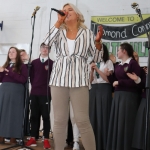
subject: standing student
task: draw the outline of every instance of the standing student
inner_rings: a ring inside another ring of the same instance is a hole
[[[23,64],[28,64],[29,58],[29,57],[27,53],[24,49],[20,49],[20,54],[21,60],[25,63]]]
[[[114,96],[113,98],[111,110],[109,127],[108,131],[107,150],[133,150],[132,146],[132,142],[134,127],[136,115],[138,109],[139,93],[138,95],[139,90],[136,82],[131,79],[127,76],[127,73],[131,73],[133,72],[140,76],[141,72],[139,64],[138,64],[134,58],[133,53],[133,48],[130,44],[126,43],[122,43],[118,49],[117,55],[121,62],[115,66],[113,75],[108,76],[109,81],[112,83],[115,88]]]
[[[1,68],[0,66],[0,82],[2,83],[0,86],[0,138],[0,143],[4,142],[4,137],[12,138],[10,140],[11,144],[16,142],[16,138],[22,138],[22,130],[23,132],[22,126],[23,122],[24,102],[24,84],[26,83],[27,79],[27,68],[22,62],[20,58],[20,54],[19,50],[15,47],[10,47],[10,48],[7,55],[7,59],[5,63]]]
[[[135,74],[134,72],[132,73],[127,73],[128,77],[137,82],[139,80],[141,80],[139,84],[138,83],[139,89],[139,91],[141,95],[139,108],[138,109],[135,121],[134,132],[133,136],[132,147],[136,148],[138,150],[142,150],[144,149],[145,139],[146,120],[146,88],[145,90],[146,78],[147,70],[145,70],[145,67],[141,67],[141,75],[140,77]],[[139,63],[139,58],[137,53],[135,52],[134,51],[134,56],[137,62]]]
[[[68,3],[63,6],[63,12],[65,13],[65,17],[58,14],[58,20],[47,35],[45,41],[46,44],[50,45],[55,42],[56,50],[56,60],[54,64],[50,80],[51,91],[53,104],[54,116],[54,140],[55,150],[60,150],[64,149],[65,143],[66,128],[68,120],[69,96],[71,101],[75,118],[75,121],[79,130],[81,134],[82,140],[83,145],[86,150],[96,150],[95,144],[95,140],[92,128],[90,123],[89,116],[89,91],[88,87],[89,83],[89,76],[87,59],[90,54],[94,56],[98,53],[102,46],[100,42],[103,33],[102,31],[102,27],[100,27],[100,31],[97,33],[95,44],[94,43],[94,36],[91,30],[87,29],[87,28],[84,24],[84,18],[80,11],[79,11],[77,7],[70,3]],[[102,50],[100,54],[102,56]],[[96,57],[93,58],[96,60]]]
[[[37,146],[36,141],[35,139],[39,130],[39,120],[42,115],[44,126],[44,143],[43,147],[46,149],[52,148],[51,147],[48,140],[49,139],[50,125],[49,111],[50,111],[49,107],[50,101],[48,103],[48,98],[51,100],[50,89],[47,82],[49,79],[50,74],[48,74],[48,70],[49,68],[49,73],[51,73],[53,61],[50,59],[48,60],[49,51],[48,50],[48,46],[46,46],[43,42],[40,46],[40,51],[41,53],[40,58],[33,60],[31,64],[30,76],[31,86],[31,95],[30,93],[31,102],[30,106],[31,110],[31,136],[30,140],[26,143],[26,146]],[[48,62],[49,60],[49,64],[48,66]],[[48,96],[47,98],[47,94],[49,95]],[[47,92],[48,91],[50,92],[47,93]]]
[[[25,109],[26,109],[24,121],[24,135],[26,136],[30,136],[30,125],[29,116],[30,112],[29,105],[30,101],[29,103],[30,99],[29,101],[29,92],[30,94],[29,89],[29,82],[28,84],[29,81],[27,81],[25,85],[25,102],[24,100],[25,104]],[[29,61],[29,57],[26,51],[27,50],[21,49],[20,50],[20,56],[22,61],[26,66],[29,70],[28,66],[29,67],[28,65]],[[28,75],[28,80],[29,80],[29,76]]]
[[[110,114],[112,99],[112,86],[109,82],[106,75],[105,75],[104,71],[107,67],[108,71],[113,72],[114,68],[113,64],[111,60],[109,60],[109,55],[107,47],[103,44],[103,56],[101,61],[96,63],[97,64],[93,63],[91,65],[91,72],[90,76],[91,76],[92,87],[90,91],[90,95],[89,110],[90,120],[94,131],[96,142],[96,150],[106,150],[107,138],[108,133],[108,129]]]
[[[143,150],[144,148],[145,141],[145,137],[146,121],[146,88],[145,90],[146,76],[145,72],[142,68],[141,70],[142,74],[139,78],[135,73],[129,74],[128,72],[128,75],[132,80],[137,81],[138,81],[140,77],[141,82],[139,83],[139,87],[141,90],[141,96],[140,103],[137,113],[135,121],[134,132],[133,136],[132,147],[136,148],[138,150]]]

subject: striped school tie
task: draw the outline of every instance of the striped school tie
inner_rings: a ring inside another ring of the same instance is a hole
[[[42,63],[44,63],[44,59],[42,59]]]
[[[10,63],[10,67],[14,66],[15,63]]]

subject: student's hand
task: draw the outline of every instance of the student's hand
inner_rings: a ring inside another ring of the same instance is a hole
[[[113,86],[114,87],[118,86],[119,82],[118,84],[118,81],[114,81]]]
[[[113,72],[114,71],[109,71],[109,69],[108,68],[104,68],[104,74],[107,76],[111,75]]]
[[[0,72],[4,72],[4,68],[2,67],[0,67]]]
[[[94,66],[93,64],[93,68],[97,73],[99,69],[98,68],[96,64]]]
[[[148,71],[147,67],[145,67],[143,68],[146,74],[148,73]]]
[[[116,62],[116,57],[112,54],[110,54],[109,58],[113,63],[114,65]]]
[[[4,71],[5,69],[6,73],[5,75],[8,75],[9,70],[5,68]]]
[[[8,72],[9,72],[9,70],[5,68],[5,71]]]
[[[131,79],[135,81],[137,81],[139,77],[133,72],[134,73],[127,73],[127,76]]]
[[[94,69],[93,66],[95,66],[95,63],[91,63],[90,65],[92,73],[93,71],[94,73]]]

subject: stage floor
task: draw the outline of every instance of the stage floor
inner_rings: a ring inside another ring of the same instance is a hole
[[[44,150],[43,146],[43,142],[40,140],[38,141],[37,142],[37,147],[32,147],[32,149],[37,150],[42,150],[43,149]],[[13,146],[13,144],[7,143],[3,144],[0,144],[0,150],[6,148],[7,148],[11,146]],[[8,150],[28,150],[24,148],[24,149],[20,147],[16,147],[18,148],[13,148]],[[51,146],[51,150],[55,150],[53,148],[53,140],[50,140]],[[80,150],[84,150],[84,149],[81,142],[80,143]],[[72,148],[68,147],[66,147],[65,150],[72,150]]]

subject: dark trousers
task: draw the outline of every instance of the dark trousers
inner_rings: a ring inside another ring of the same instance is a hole
[[[42,96],[32,95],[30,96],[31,102],[31,106],[30,104],[31,112],[31,135],[32,137],[36,137],[38,136],[37,133],[39,133],[39,120],[42,115],[43,121],[44,132],[43,134],[45,138],[49,138],[50,125],[49,108],[50,108],[48,104],[47,96]],[[49,103],[50,105],[50,102]]]

